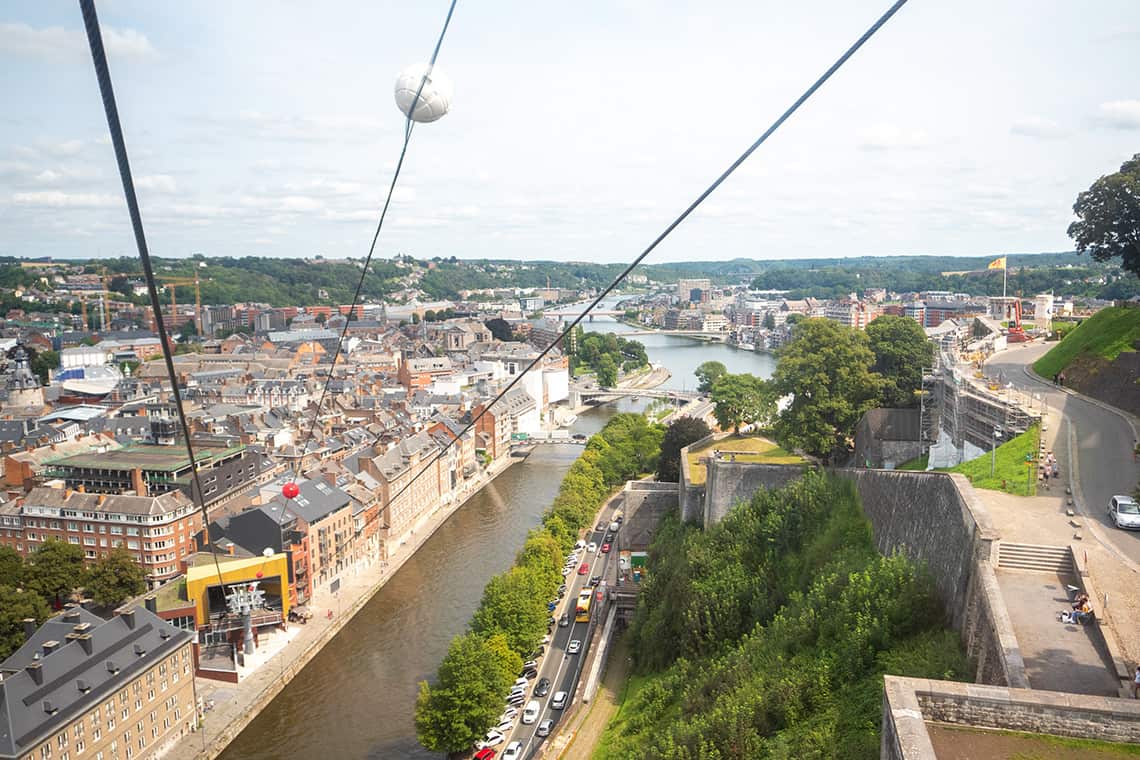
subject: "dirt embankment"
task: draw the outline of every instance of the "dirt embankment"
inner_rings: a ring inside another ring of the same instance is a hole
[[[1076,357],[1063,371],[1065,385],[1087,395],[1136,415],[1140,414],[1140,352],[1122,352],[1114,361],[1085,353]]]

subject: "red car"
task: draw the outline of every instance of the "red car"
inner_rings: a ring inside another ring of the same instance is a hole
[[[493,760],[496,754],[496,750],[489,748],[484,748],[476,753],[473,757],[473,760]]]
[[[604,553],[609,553],[611,549],[611,545],[608,543],[604,543],[601,547],[601,552]]]
[[[579,575],[584,575],[588,574],[589,570],[589,563],[582,563],[579,567],[577,573]]]

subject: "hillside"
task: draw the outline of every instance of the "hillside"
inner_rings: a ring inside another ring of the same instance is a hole
[[[650,551],[649,572],[634,621],[626,635],[636,669],[619,712],[608,727],[594,758],[655,758],[724,760],[761,757],[878,758],[883,672],[921,677],[957,679],[969,671],[955,634],[942,628],[944,617],[926,572],[899,553],[886,558],[878,554],[852,484],[811,472],[782,491],[758,491],[750,502],[739,504],[722,522],[703,531],[670,516],[658,531]]]
[[[1134,413],[1140,413],[1140,386],[1136,383],[1140,375],[1140,356],[1135,348],[1140,338],[1140,309],[1128,307],[1114,307],[1102,310],[1083,322],[1033,365],[1034,371],[1048,380],[1063,372],[1065,385],[1083,393]]]

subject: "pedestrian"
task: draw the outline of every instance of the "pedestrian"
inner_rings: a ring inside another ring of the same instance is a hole
[[[1132,687],[1133,687],[1133,694],[1134,698],[1140,698],[1140,665],[1137,665],[1135,675],[1134,675]]]

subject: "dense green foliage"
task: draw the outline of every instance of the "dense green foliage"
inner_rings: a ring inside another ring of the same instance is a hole
[[[750,374],[725,374],[718,377],[711,390],[710,397],[714,404],[714,416],[722,430],[732,429],[738,433],[742,425],[757,423],[768,423],[776,410],[776,398],[771,383]]]
[[[4,660],[20,647],[25,641],[23,622],[25,618],[35,619],[38,624],[43,622],[51,613],[49,606],[40,595],[28,590],[18,590],[16,587],[0,583],[0,661]]]
[[[432,751],[456,752],[468,749],[483,735],[503,707],[503,700],[522,664],[546,631],[546,601],[555,595],[562,580],[560,569],[564,553],[575,543],[581,530],[591,524],[599,507],[617,485],[653,469],[664,433],[660,425],[649,424],[643,415],[626,413],[614,416],[600,432],[591,437],[583,454],[570,468],[551,507],[543,514],[543,526],[531,532],[511,569],[490,579],[467,633],[454,639],[440,666],[435,684],[421,682],[415,717],[418,740]]]
[[[106,558],[102,559],[88,571],[85,586],[88,593],[97,604],[106,607],[114,607],[127,599],[140,594],[146,589],[145,572],[142,567],[130,552],[122,548],[111,549]]]
[[[892,408],[910,408],[918,405],[917,391],[921,389],[923,368],[932,366],[934,354],[934,345],[926,336],[922,327],[913,318],[885,315],[875,319],[867,326],[866,333],[875,359],[872,370],[884,377],[883,405]]]
[[[1129,307],[1110,307],[1099,311],[1089,318],[1084,320],[1047,353],[1032,365],[1036,373],[1048,379],[1061,372],[1075,359],[1084,353],[1112,361],[1122,352],[1135,350],[1134,343],[1140,339],[1140,309]]]
[[[510,324],[505,320],[499,317],[487,320],[484,324],[491,333],[494,339],[502,341],[510,341],[514,340],[513,330]]]
[[[418,740],[428,749],[437,752],[456,752],[468,749],[483,736],[503,707],[503,698],[523,663],[522,658],[511,649],[502,634],[487,638],[474,632],[454,638],[440,666],[436,686],[429,686],[426,681],[421,682],[416,704],[415,719]]]
[[[694,372],[698,380],[698,390],[702,393],[709,393],[712,389],[718,379],[727,373],[727,368],[722,362],[716,361],[706,361],[699,365]]]
[[[1140,275],[1140,152],[1123,163],[1118,172],[1098,178],[1087,190],[1080,193],[1073,208],[1077,220],[1069,225],[1068,234],[1074,240],[1078,253],[1088,253],[1098,262],[1120,258],[1122,269]]]
[[[669,423],[662,440],[657,468],[657,480],[663,482],[678,482],[680,473],[680,456],[681,449],[711,434],[711,429],[703,419],[686,416],[682,416]]]
[[[67,602],[77,590],[82,590],[89,594],[101,605],[112,606],[145,590],[144,571],[132,554],[122,549],[113,550],[107,558],[100,558],[87,567],[82,547],[53,539],[42,543],[26,560],[9,547],[0,547],[0,660],[6,658],[23,640],[22,618],[31,617],[42,623],[53,605]]]
[[[574,342],[575,348],[570,357],[570,369],[572,374],[584,367],[596,374],[599,387],[612,387],[616,385],[619,371],[628,372],[647,366],[649,361],[643,345],[635,340],[628,340],[612,333],[583,333],[579,327],[578,339]]]
[[[703,531],[668,518],[651,547],[647,581],[629,634],[637,671],[647,677],[604,736],[601,757],[721,760],[729,758],[877,758],[882,673],[954,679],[968,671],[953,633],[942,630],[943,615],[927,574],[903,556],[879,557],[851,483],[812,472],[780,491],[758,491],[751,501],[737,506],[722,522]]]
[[[808,319],[796,325],[792,340],[779,350],[777,367],[771,381],[776,397],[791,396],[790,402],[777,418],[775,430],[779,442],[788,450],[799,449],[828,461],[840,458],[850,449],[855,426],[865,412],[879,405],[884,382],[881,376],[871,370],[874,359],[866,333],[826,319]]]
[[[787,290],[790,297],[840,298],[854,292],[876,287],[898,292],[937,290],[985,295],[1001,295],[1003,288],[1002,271],[986,269],[988,263],[998,254],[986,257],[937,257],[933,256],[867,257],[837,260],[762,262],[768,266],[751,282],[754,289]],[[1135,276],[1113,265],[1090,262],[1071,254],[1008,254],[1010,267],[1007,274],[1007,287],[1010,294],[1030,295],[1051,290],[1084,297],[1125,298],[1136,293],[1140,284]]]
[[[76,589],[83,586],[87,577],[85,563],[84,550],[79,546],[54,539],[49,539],[40,545],[32,555],[25,569],[25,582],[28,588],[48,600],[62,601]]]

